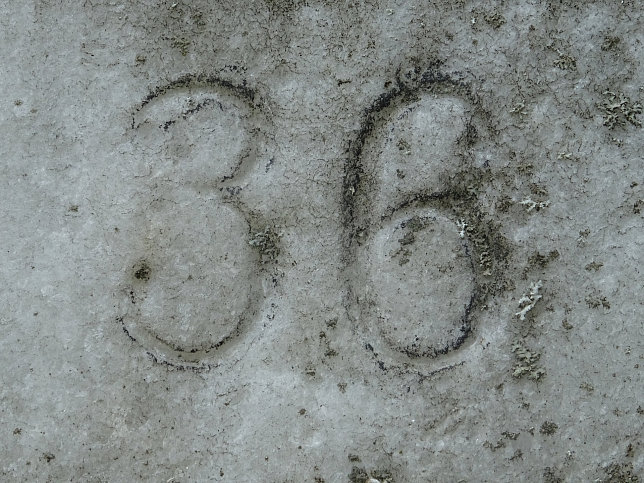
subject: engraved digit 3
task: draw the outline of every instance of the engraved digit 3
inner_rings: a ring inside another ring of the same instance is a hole
[[[128,335],[142,345],[155,361],[183,368],[202,370],[215,364],[222,349],[243,333],[257,313],[262,289],[259,253],[250,244],[251,226],[249,212],[235,194],[240,190],[236,186],[252,167],[259,142],[253,129],[253,106],[250,100],[226,84],[214,79],[183,78],[152,93],[136,111],[132,125],[133,141],[139,150],[140,170],[150,197],[141,202],[136,218],[141,238],[136,243],[129,278],[128,293],[131,303],[121,320]]]

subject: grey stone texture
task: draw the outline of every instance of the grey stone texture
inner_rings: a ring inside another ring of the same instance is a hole
[[[639,481],[643,470],[643,242],[644,174],[641,102],[644,92],[642,3],[637,1],[329,1],[34,0],[3,3],[0,31],[2,53],[0,175],[0,481],[319,482]]]

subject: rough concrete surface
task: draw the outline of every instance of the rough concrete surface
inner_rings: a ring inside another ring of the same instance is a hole
[[[244,3],[182,0],[1,2],[0,276],[0,481],[317,482],[640,481],[643,470],[643,248],[644,170],[641,102],[644,95],[643,4],[637,0],[409,1],[270,0]]]

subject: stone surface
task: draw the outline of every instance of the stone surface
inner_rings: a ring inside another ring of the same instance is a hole
[[[0,481],[308,481],[315,482],[518,481],[636,481],[642,473],[643,248],[642,7],[636,0],[575,2],[392,1],[350,2],[279,0],[246,3],[175,0],[107,1],[34,0],[5,3],[0,25],[2,55],[0,173],[0,335]]]

